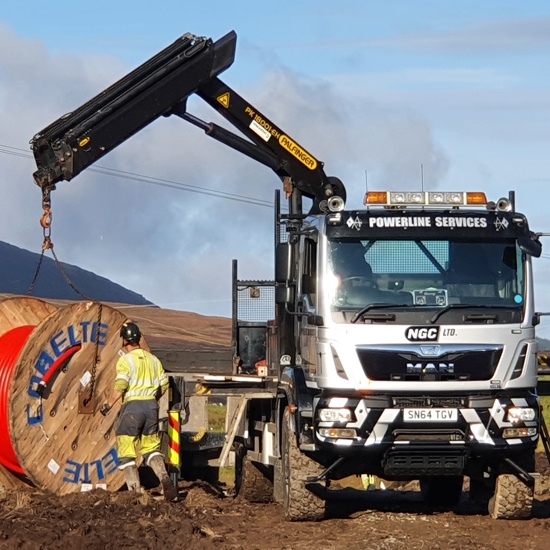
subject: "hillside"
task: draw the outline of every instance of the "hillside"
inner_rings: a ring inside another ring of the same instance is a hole
[[[4,242],[0,240],[0,256],[3,268],[0,272],[0,292],[9,294],[26,295],[35,275],[40,255]],[[141,295],[105,278],[70,264],[63,263],[64,270],[75,287],[84,295],[94,300],[109,302],[115,302],[136,305],[154,305]],[[39,298],[47,298],[69,300],[78,300],[83,299],[69,285],[53,259],[45,255],[42,264],[39,276],[33,289],[32,295]]]
[[[208,317],[193,313],[159,308],[142,296],[106,278],[72,265],[63,263],[63,268],[76,289],[92,300],[108,304],[124,313],[139,324],[152,350],[160,356],[167,368],[175,370],[231,370],[231,320],[226,318]],[[16,296],[25,296],[35,275],[40,255],[0,241],[0,255],[3,265],[0,275],[0,299]],[[32,297],[43,299],[60,307],[84,299],[71,288],[53,259],[44,256],[39,276],[32,291]]]

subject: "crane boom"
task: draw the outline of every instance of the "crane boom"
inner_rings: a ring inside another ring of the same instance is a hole
[[[237,34],[232,31],[216,41],[186,33],[172,44],[77,109],[61,117],[33,137],[31,144],[37,167],[33,175],[36,182],[44,191],[54,190],[56,183],[65,180],[69,181],[102,157],[161,116],[175,115],[201,128],[210,136],[269,167],[284,181],[286,190],[289,195],[295,190],[313,200],[312,212],[326,209],[326,200],[336,195],[345,200],[345,188],[339,179],[325,176],[324,164],[217,77],[234,62]],[[205,122],[187,112],[187,99],[194,93],[232,124],[245,138],[215,124]]]

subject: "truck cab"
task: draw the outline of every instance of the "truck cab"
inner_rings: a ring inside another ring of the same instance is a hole
[[[297,317],[296,362],[304,372],[306,385],[313,395],[313,447],[332,459],[331,478],[367,473],[392,480],[421,479],[427,493],[447,500],[459,497],[464,475],[470,476],[472,485],[484,485],[488,477],[495,483],[501,474],[534,472],[534,453],[539,435],[539,406],[536,392],[537,378],[534,295],[531,257],[540,255],[540,246],[523,215],[514,211],[512,198],[489,203],[482,193],[386,192],[366,194],[366,210],[331,212],[306,222],[299,241]]]

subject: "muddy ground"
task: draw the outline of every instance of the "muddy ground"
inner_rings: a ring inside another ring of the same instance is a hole
[[[339,489],[335,483],[328,492],[328,514],[325,520],[314,523],[289,523],[284,520],[282,508],[279,504],[250,504],[233,495],[230,487],[209,485],[205,482],[180,482],[180,502],[164,503],[153,490],[141,495],[126,492],[108,493],[99,490],[60,497],[47,495],[32,488],[3,491],[0,482],[0,550],[22,549],[26,550],[165,549],[176,550],[229,549],[266,550],[270,549],[307,550],[328,549],[422,549],[545,550],[550,548],[550,467],[542,454],[537,469],[543,474],[537,488],[532,518],[524,521],[493,520],[485,509],[471,502],[466,492],[453,511],[430,509],[423,504],[415,483],[391,490],[366,491],[348,487]],[[139,322],[153,348],[171,351],[181,349],[218,346],[224,351],[230,344],[230,320],[217,319],[153,308],[128,308],[127,315]]]
[[[532,519],[508,521],[492,519],[484,508],[474,504],[465,493],[457,506],[451,511],[431,509],[424,505],[413,484],[392,490],[363,490],[335,485],[328,492],[328,517],[323,521],[312,523],[289,523],[284,520],[282,506],[275,504],[250,504],[231,494],[230,488],[208,484],[204,481],[180,482],[180,501],[173,503],[163,502],[153,489],[141,495],[124,491],[109,493],[99,490],[60,497],[47,495],[31,488],[0,493],[0,549],[90,550],[95,549],[228,549],[347,549],[504,549],[546,549],[550,547],[550,469],[545,457],[541,455],[538,470],[544,472],[537,486]]]

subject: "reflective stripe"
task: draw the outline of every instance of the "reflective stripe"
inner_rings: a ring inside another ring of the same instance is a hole
[[[150,462],[152,458],[156,456],[160,456],[164,459],[163,455],[160,452],[156,451],[154,452],[152,452],[147,458],[146,463],[149,467],[150,466]]]
[[[159,388],[162,387],[167,379],[160,362],[154,355],[148,353],[143,350],[137,350],[137,353],[131,352],[124,355],[124,360],[126,360],[130,368],[130,373],[128,379],[128,388],[124,395],[124,403],[133,400],[155,399]],[[117,375],[122,378],[124,374]]]
[[[123,470],[128,467],[132,466],[136,466],[136,464],[135,460],[131,460],[131,461],[123,463],[120,464],[118,468],[119,470]]]

